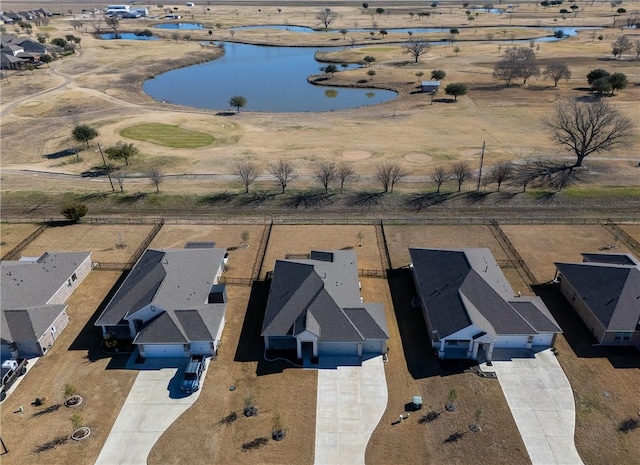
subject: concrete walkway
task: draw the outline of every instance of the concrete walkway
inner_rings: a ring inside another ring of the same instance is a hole
[[[146,465],[148,454],[165,430],[195,402],[200,394],[206,373],[206,368],[202,376],[201,389],[186,397],[180,390],[179,386],[184,369],[188,360],[182,357],[181,359],[149,359],[142,365],[135,365],[132,369],[141,369],[96,461],[96,465]]]
[[[319,368],[318,375],[315,452],[315,465],[364,465],[366,447],[373,432],[386,409],[388,395],[382,355],[362,362],[362,366],[337,366],[337,368]]]
[[[575,418],[575,405],[572,389],[566,376],[554,354],[548,349],[534,354],[522,352],[518,353],[495,350],[492,368],[481,364],[482,371],[495,371],[530,458],[533,465],[583,465],[574,444]]]

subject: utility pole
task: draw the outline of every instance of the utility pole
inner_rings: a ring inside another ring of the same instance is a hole
[[[479,172],[477,185],[477,189],[475,190],[479,191],[480,190],[482,174],[484,156],[485,148],[485,141],[483,141],[483,144],[481,152],[481,156]]]
[[[111,187],[113,192],[115,192],[115,188],[110,175],[110,171],[108,166],[107,166],[103,151],[99,142],[97,144],[102,157],[103,162],[106,174],[107,174]]]

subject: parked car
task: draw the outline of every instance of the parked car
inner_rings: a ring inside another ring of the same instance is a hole
[[[191,394],[199,389],[201,377],[205,367],[205,361],[203,356],[192,356],[189,361],[186,368],[180,385],[180,389],[187,394]]]

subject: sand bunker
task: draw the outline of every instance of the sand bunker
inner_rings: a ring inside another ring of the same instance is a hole
[[[368,151],[362,150],[352,150],[350,151],[345,151],[341,154],[345,159],[352,160],[361,160],[370,158],[372,155],[372,153]]]
[[[410,153],[404,156],[404,158],[408,161],[416,163],[426,163],[431,161],[432,157],[426,154],[422,153]]]

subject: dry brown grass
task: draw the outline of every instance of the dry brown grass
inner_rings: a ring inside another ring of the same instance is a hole
[[[22,256],[39,256],[48,251],[92,251],[92,262],[111,262],[124,263],[129,261],[138,248],[153,229],[152,225],[105,225],[76,224],[48,228],[22,251]],[[125,247],[119,247],[122,243]]]
[[[633,238],[638,241],[640,241],[640,224],[635,224],[637,225],[620,225],[621,229],[622,229]]]
[[[552,280],[555,275],[555,267],[554,262],[582,262],[582,252],[598,252],[605,253],[609,250],[602,250],[603,247],[608,247],[614,243],[614,237],[604,226],[596,225],[503,225],[502,228],[539,282],[546,282]],[[617,242],[618,247],[609,251],[616,253],[625,253],[630,252],[622,242]]]
[[[38,229],[39,225],[28,223],[0,223],[0,236],[1,240],[0,245],[0,257],[3,256],[10,251],[24,240],[32,233]]]

